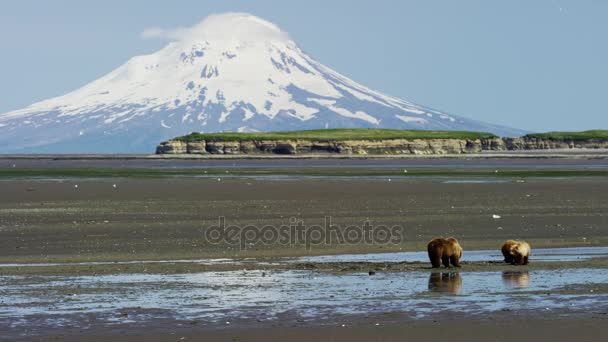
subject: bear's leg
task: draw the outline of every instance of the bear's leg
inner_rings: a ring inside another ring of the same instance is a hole
[[[442,258],[442,262],[443,264],[446,268],[450,266],[450,258],[446,256],[443,256]]]
[[[441,258],[439,254],[432,252],[434,251],[429,250],[428,253],[430,261],[432,265],[432,268],[439,268],[441,264]]]
[[[455,267],[461,267],[459,263],[459,258],[456,256],[451,256],[450,259],[450,263]]]
[[[510,255],[505,255],[505,260],[504,258],[505,263],[512,264],[513,262],[513,257]]]
[[[518,255],[515,258],[515,264],[520,265],[524,265],[524,258],[522,256]]]
[[[528,264],[528,256],[526,256],[525,255],[523,264],[526,265]]]

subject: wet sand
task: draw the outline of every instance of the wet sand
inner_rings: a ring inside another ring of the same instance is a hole
[[[339,179],[326,178],[273,180],[246,178],[190,178],[63,179],[57,180],[18,179],[0,181],[0,263],[31,262],[193,259],[212,257],[269,257],[334,254],[412,251],[424,250],[426,242],[436,236],[457,236],[465,250],[484,249],[497,249],[504,240],[510,238],[527,239],[535,247],[608,246],[608,179],[603,177],[551,179],[480,179],[422,179],[353,178]],[[368,219],[372,225],[403,226],[403,242],[398,244],[314,245],[308,250],[304,245],[258,244],[241,247],[230,244],[210,244],[204,239],[203,230],[217,224],[220,216],[225,217],[227,225],[289,225],[291,217],[301,220],[307,225],[324,224],[326,216],[330,216],[332,223],[342,229],[350,225],[361,225]]]
[[[275,257],[204,259],[107,261],[51,263],[22,263],[0,264],[0,274],[21,276],[34,275],[83,276],[90,275],[97,276],[111,274],[182,274],[208,272],[243,271],[261,270],[266,271],[284,271],[305,270],[329,272],[339,274],[346,274],[356,272],[435,272],[427,261],[413,261],[406,257],[401,257],[402,253],[389,253],[375,254],[357,254],[355,261],[347,258],[354,255],[329,255],[314,257]],[[573,258],[557,254],[555,260],[548,260],[540,258],[535,254],[532,264],[524,266],[505,264],[500,257],[491,255],[482,259],[472,258],[468,255],[479,251],[468,251],[461,264],[462,268],[452,269],[461,272],[494,272],[573,269],[608,269],[608,256],[604,254],[582,254]],[[392,255],[391,261],[375,260],[376,255]]]
[[[212,341],[341,341],[392,341],[397,340],[418,341],[433,340],[461,342],[478,341],[529,341],[533,342],[544,341],[597,341],[608,332],[608,320],[604,314],[580,318],[557,318],[553,319],[531,318],[516,320],[499,316],[481,320],[462,319],[458,318],[429,321],[404,321],[393,323],[384,323],[378,326],[371,320],[350,322],[347,326],[338,325],[322,327],[290,326],[225,329],[201,332],[194,328],[180,330],[168,326],[166,332],[150,333],[105,335],[87,334],[76,336],[59,336],[37,339],[27,339],[34,341],[71,341],[104,342],[110,338],[114,341],[142,342],[147,341],[195,341],[199,340]]]

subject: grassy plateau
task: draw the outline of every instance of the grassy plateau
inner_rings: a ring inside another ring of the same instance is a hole
[[[202,141],[235,141],[258,140],[285,140],[332,141],[355,140],[379,140],[402,139],[471,139],[494,138],[497,136],[491,133],[463,131],[439,131],[417,130],[375,129],[320,129],[318,130],[288,131],[282,132],[263,132],[243,133],[233,132],[211,133],[193,133],[173,139],[179,141],[187,142]]]
[[[538,133],[528,134],[523,137],[526,138],[541,139],[559,141],[566,140],[579,141],[595,139],[602,140],[608,140],[608,130],[587,130],[589,131],[573,132],[556,132]]]

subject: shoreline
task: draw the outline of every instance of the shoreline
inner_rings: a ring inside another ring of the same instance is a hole
[[[193,274],[210,272],[255,271],[261,271],[277,273],[295,271],[318,273],[347,274],[367,273],[372,271],[378,274],[383,273],[417,273],[456,272],[460,273],[477,272],[519,272],[572,269],[608,269],[608,257],[598,257],[579,261],[533,261],[528,265],[524,266],[512,265],[497,260],[481,261],[461,261],[462,267],[458,268],[450,267],[431,268],[430,262],[373,262],[306,262],[280,263],[281,260],[271,258],[261,259],[256,262],[241,263],[209,264],[166,260],[162,262],[130,263],[112,263],[92,264],[80,263],[45,266],[18,266],[0,267],[0,273],[4,276],[88,276],[132,274]]]
[[[358,244],[353,246],[336,244],[326,245],[317,245],[308,250],[304,244],[282,246],[281,244],[265,245],[260,243],[241,250],[238,246],[223,243],[208,249],[190,249],[186,251],[172,248],[162,253],[150,253],[140,252],[136,254],[107,251],[97,254],[64,253],[51,255],[15,254],[8,252],[0,255],[0,275],[7,269],[22,269],[26,274],[28,269],[52,268],[56,266],[63,267],[101,270],[105,267],[124,269],[158,269],[164,272],[173,267],[177,269],[188,269],[215,270],[234,269],[241,265],[249,268],[259,262],[266,264],[265,269],[293,269],[280,263],[291,259],[345,256],[361,256],[366,255],[371,257],[383,255],[397,255],[401,253],[426,253],[426,240],[414,240],[391,245]],[[583,240],[575,237],[548,240],[536,239],[525,239],[532,245],[533,251],[549,249],[567,249],[608,247],[608,234],[594,236]],[[472,252],[494,252],[500,255],[500,247],[505,239],[461,239],[460,243],[465,247],[465,255]],[[466,264],[481,265],[502,265],[501,259],[468,262],[466,256],[463,260]],[[422,261],[402,261],[386,263],[420,266],[431,265],[426,260]],[[205,263],[197,265],[200,261],[213,263],[217,260],[222,262],[212,265]],[[326,262],[312,262],[313,265],[331,264]],[[384,262],[371,261],[370,264],[376,263],[381,266]],[[348,262],[345,264],[364,264],[359,262]],[[0,229],[5,235],[11,231]],[[552,266],[553,262],[542,262]],[[304,265],[307,261],[303,261],[299,264]],[[600,256],[589,261],[604,257]],[[6,267],[2,264],[11,265]]]
[[[246,160],[257,159],[266,160],[331,159],[433,159],[465,159],[472,158],[476,159],[501,158],[550,159],[564,159],[608,158],[608,149],[572,149],[527,150],[517,151],[491,151],[479,153],[445,154],[334,154],[327,153],[319,154],[284,155],[276,154],[237,154],[233,155],[219,154],[207,154],[203,155],[195,154],[0,154],[0,160],[173,160],[237,160],[242,159]]]

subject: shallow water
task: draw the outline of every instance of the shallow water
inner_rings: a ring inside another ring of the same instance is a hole
[[[451,179],[443,181],[443,183],[448,184],[479,184],[500,183],[508,183],[515,182],[511,179],[499,179],[495,178],[485,179],[474,179],[469,178],[465,179]]]
[[[409,252],[387,253],[361,254],[351,254],[318,256],[313,256],[294,258],[293,261],[300,262],[428,262],[428,255],[426,251],[423,252]],[[540,261],[581,261],[599,257],[608,257],[608,247],[575,247],[573,248],[561,248],[533,249],[529,260]],[[469,251],[465,250],[461,260],[473,262],[486,261],[503,261],[503,256],[499,250],[479,250]]]
[[[0,264],[0,267],[42,267],[65,266],[109,265],[126,265],[149,264],[186,264],[209,265],[243,265],[247,264],[264,265],[273,265],[280,264],[277,262],[267,262],[252,258],[237,259],[227,258],[207,258],[203,259],[181,259],[159,260],[144,260],[122,261],[110,261],[88,262],[42,263],[10,263]]]
[[[266,320],[277,320],[288,314],[299,319],[332,322],[335,317],[352,314],[381,314],[387,312],[400,312],[414,319],[427,318],[443,312],[456,311],[469,315],[477,315],[500,311],[558,310],[560,314],[581,310],[608,311],[608,292],[601,286],[608,283],[608,269],[567,269],[558,271],[454,272],[433,272],[381,273],[371,276],[366,273],[337,274],[309,271],[233,271],[167,275],[155,274],[133,274],[86,276],[0,276],[0,335],[43,333],[47,330],[73,323],[75,317],[94,317],[95,324],[121,324],[127,322],[145,323],[156,320],[172,319],[222,324],[226,322],[245,319]],[[83,328],[87,330],[87,322],[80,322]]]

